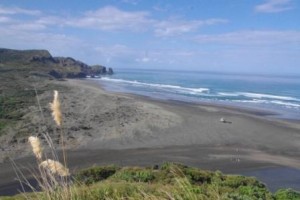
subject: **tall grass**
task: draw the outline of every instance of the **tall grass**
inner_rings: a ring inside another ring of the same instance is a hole
[[[34,187],[28,179],[24,176],[20,170],[16,166],[16,170],[20,182],[24,191],[22,192],[23,196],[27,199],[31,199],[33,195],[31,194],[28,196],[24,189],[26,185],[28,187],[33,191],[35,198],[40,199],[46,199],[50,200],[55,199],[61,199],[65,200],[72,199],[72,196],[75,192],[70,190],[73,188],[71,186],[70,173],[67,167],[66,158],[66,153],[64,137],[64,133],[62,127],[62,114],[60,106],[59,95],[58,91],[54,91],[54,96],[53,100],[50,104],[50,107],[52,114],[53,119],[56,125],[60,130],[60,138],[61,148],[63,155],[64,164],[60,163],[56,148],[54,146],[53,141],[48,132],[40,134],[46,142],[50,149],[51,153],[51,159],[47,157],[47,156],[43,151],[41,140],[38,136],[31,136],[27,139],[32,149],[32,151],[36,158],[38,170],[32,173],[32,175],[38,184],[38,188]],[[38,95],[37,100],[40,110],[43,121],[44,119],[44,113],[43,115]],[[39,192],[40,189],[42,193]]]

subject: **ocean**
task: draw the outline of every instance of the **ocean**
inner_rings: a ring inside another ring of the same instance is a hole
[[[117,69],[115,74],[110,76],[105,76],[95,80],[100,82],[106,90],[137,94],[159,99],[168,99],[194,103],[201,102],[218,104],[246,108],[251,108],[274,112],[277,114],[272,117],[278,117],[288,119],[300,120],[300,76],[287,76],[236,74],[190,71],[146,70],[142,69]]]

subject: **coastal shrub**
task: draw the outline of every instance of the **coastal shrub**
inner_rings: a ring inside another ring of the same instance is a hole
[[[114,166],[94,167],[79,171],[75,176],[78,184],[70,185],[66,185],[69,189],[65,191],[57,187],[51,194],[51,198],[47,198],[47,193],[43,192],[32,195],[26,193],[26,197],[33,197],[29,199],[60,199],[61,195],[68,191],[65,199],[90,199],[94,200],[103,199],[158,199],[198,200],[205,199],[251,200],[294,200],[299,199],[299,193],[291,190],[280,190],[273,196],[263,184],[251,177],[225,175],[219,172],[204,171],[196,168],[186,167],[181,171],[172,164],[168,164],[167,168],[156,170],[152,168],[128,167],[121,168]],[[18,197],[10,199],[23,199],[22,196],[15,196]],[[172,169],[173,167],[178,170],[175,174]],[[212,180],[210,182],[205,180]]]
[[[254,185],[250,185],[248,186],[240,186],[238,189],[238,193],[241,195],[250,197],[254,200],[261,200],[259,199],[271,200],[273,199],[272,194],[265,188],[258,187]]]
[[[123,169],[122,169],[115,174],[113,176],[114,179],[124,180],[130,182],[150,182],[154,180],[155,179],[154,172],[150,169],[132,168],[125,168]]]
[[[186,169],[184,168],[188,168],[187,166],[180,163],[166,162],[164,163],[160,166],[161,171],[162,170],[170,171],[176,169],[174,168],[181,170]]]
[[[254,178],[250,177],[246,177],[237,175],[227,175],[224,180],[221,184],[224,186],[228,186],[232,188],[237,188],[242,186],[246,186],[250,185],[259,187],[260,188],[265,188],[265,185],[261,183]]]
[[[225,176],[221,173],[223,172],[216,170],[218,171],[216,171],[212,174],[211,181],[211,182],[216,184],[218,185],[222,183],[225,179]]]
[[[184,170],[184,174],[194,183],[199,184],[207,183],[211,183],[211,178],[213,173],[211,172],[206,171],[197,169],[195,168],[187,168]]]
[[[225,199],[236,200],[253,200],[253,198],[246,195],[242,195],[238,193],[231,193],[227,194],[227,195]]]
[[[159,182],[165,184],[175,184],[176,182],[175,180],[176,178],[185,177],[183,170],[183,169],[187,168],[187,166],[177,163],[166,162],[161,165],[158,171],[158,173],[156,177],[156,182]]]
[[[275,196],[274,194],[276,200],[299,200],[300,198],[300,193],[292,190],[293,189],[282,189],[278,190],[275,194]]]
[[[86,184],[91,184],[100,181],[104,180],[116,173],[117,170],[119,170],[119,168],[115,166],[111,165],[113,166],[101,166],[93,167],[79,171],[75,176],[75,180],[78,182],[80,182]]]
[[[86,195],[85,196],[81,196],[81,199],[104,199],[124,199],[127,197],[132,197],[137,196],[138,192],[139,193],[138,189],[139,188],[134,185],[121,183],[115,183],[113,184],[108,182],[104,182],[106,183],[96,185],[97,187],[90,188],[90,189],[86,191]]]

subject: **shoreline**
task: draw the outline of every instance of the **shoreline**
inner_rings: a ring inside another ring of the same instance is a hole
[[[182,113],[196,117],[203,117],[202,120],[203,120],[209,116],[201,116],[204,114],[210,114],[215,115],[213,120],[215,120],[213,125],[219,126],[223,126],[229,125],[225,128],[229,128],[229,126],[234,126],[234,121],[232,121],[232,124],[225,124],[220,122],[220,118],[215,118],[217,116],[223,116],[229,120],[232,118],[242,118],[246,120],[245,124],[240,125],[247,125],[251,122],[247,120],[249,120],[256,125],[261,122],[264,125],[268,125],[267,128],[275,128],[273,129],[281,128],[285,132],[293,131],[295,136],[300,135],[300,124],[297,123],[298,121],[273,118],[267,117],[275,113],[268,112],[263,110],[243,108],[236,107],[230,106],[217,105],[213,103],[192,103],[180,101],[172,100],[161,100],[145,96],[133,94],[112,92],[104,89],[99,83],[95,83],[90,81],[82,80],[76,80],[72,79],[67,81],[72,81],[72,84],[78,84],[85,87],[91,87],[102,94],[108,95],[111,97],[116,97],[120,101],[125,100],[131,100],[135,103],[137,102],[151,106],[152,105],[161,110],[181,115],[184,114]],[[171,146],[182,146],[182,144],[177,145],[177,144],[172,143]],[[159,145],[156,147],[163,147],[166,145]],[[300,154],[297,149],[296,153],[300,155]],[[210,144],[201,144],[205,146]],[[266,126],[262,128],[265,130]],[[239,127],[232,127],[235,128],[241,128]],[[140,147],[143,148],[149,148],[147,147]],[[186,113],[180,111],[182,111],[188,112]],[[178,122],[182,124],[182,121]],[[217,146],[221,146],[218,143]],[[131,149],[132,147],[127,148]],[[159,110],[155,110],[155,112]],[[224,116],[228,115],[228,117]]]
[[[155,97],[148,96],[146,95],[138,94],[123,92],[118,92],[107,90],[103,87],[101,83],[97,82],[94,82],[94,80],[81,79],[77,79],[85,82],[84,84],[90,85],[94,87],[98,88],[106,92],[118,95],[127,96],[135,98],[139,98],[141,100],[151,101],[155,103],[156,102],[163,102],[167,103],[170,102],[180,105],[185,105],[190,106],[194,105],[195,106],[208,106],[221,108],[240,112],[246,114],[246,113],[251,114],[258,116],[269,116],[278,115],[280,114],[273,111],[258,109],[239,106],[235,106],[231,105],[214,102],[190,102],[181,100],[167,99],[162,99]]]
[[[265,113],[269,113],[270,117],[278,118],[285,120],[295,120],[300,121],[300,115],[293,110],[290,109],[288,103],[284,108],[279,105],[285,105],[282,101],[282,104],[278,102],[273,105],[273,101],[267,99],[265,103],[247,103],[247,100],[243,101],[244,100],[238,101],[233,101],[226,99],[219,98],[218,95],[213,98],[196,98],[196,96],[188,96],[176,95],[178,94],[173,95],[168,93],[165,96],[163,92],[152,93],[147,90],[139,89],[140,88],[132,89],[128,88],[117,85],[117,87],[115,87],[113,82],[107,82],[106,80],[104,76],[105,80],[99,79],[87,79],[96,82],[101,82],[101,83],[107,91],[112,91],[118,93],[128,93],[136,95],[144,96],[158,100],[172,100],[185,102],[190,103],[211,104],[209,105],[228,107],[241,109],[248,110],[255,110],[259,112],[263,111]],[[292,99],[297,97],[282,96],[278,96],[275,93],[269,96],[275,97],[275,100],[277,96],[279,99],[291,98]],[[268,99],[269,94],[251,92],[248,94],[258,95],[262,95],[263,99],[264,94]],[[257,97],[257,99],[252,100],[258,100],[262,97]],[[212,95],[217,95],[212,92]],[[221,96],[226,94],[224,92]],[[141,84],[145,84],[142,81]],[[230,98],[230,92],[229,95]],[[243,94],[240,95],[243,96]],[[247,97],[247,95],[244,96]]]
[[[203,106],[203,108],[208,107],[216,108],[224,110],[225,112],[229,112],[238,113],[243,115],[247,115],[251,117],[256,117],[263,120],[272,121],[278,123],[284,123],[300,129],[300,125],[298,126],[300,119],[280,118],[281,114],[277,112],[272,110],[238,105],[237,106],[226,104],[221,103],[223,102],[190,102],[181,100],[167,99],[162,99],[145,95],[123,92],[118,92],[106,90],[101,83],[94,81],[96,80],[80,79],[76,79],[79,81],[83,81],[86,83],[83,83],[104,91],[108,93],[118,95],[125,96],[133,98],[137,98],[139,100],[144,101],[148,101],[152,103],[166,103],[166,104],[170,103],[175,104],[179,106]]]
[[[167,100],[163,101],[132,94],[116,93],[104,90],[99,83],[85,80],[68,80],[56,84],[66,86],[71,89],[62,94],[62,106],[65,117],[65,127],[68,140],[68,161],[71,171],[96,164],[101,165],[113,164],[149,166],[167,161],[176,162],[209,170],[220,170],[227,173],[241,174],[263,169],[284,168],[294,168],[299,170],[298,175],[300,180],[299,142],[300,128],[298,124],[292,121],[285,121],[266,117],[266,113],[250,110],[246,112],[241,109],[204,104],[194,104]],[[0,163],[0,188],[13,182],[14,171],[8,167],[10,163]],[[25,166],[34,163],[34,159],[29,151],[29,155],[15,160],[18,165]],[[232,123],[226,123],[219,122],[222,117]],[[295,189],[300,190],[300,182]],[[51,116],[49,113],[49,120],[52,124]],[[292,182],[296,177],[290,177]],[[50,97],[53,91],[49,91]],[[289,183],[286,181],[282,186]],[[12,183],[11,187],[16,186]],[[0,190],[0,194],[4,192]]]

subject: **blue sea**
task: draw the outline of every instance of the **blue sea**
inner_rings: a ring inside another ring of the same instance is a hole
[[[97,80],[103,85],[106,90],[130,93],[142,95],[160,99],[169,99],[187,102],[200,102],[210,103],[240,107],[257,109],[276,112],[276,117],[300,120],[300,76],[287,76],[237,74],[217,73],[208,72],[190,71],[145,70],[139,69],[117,69],[114,75],[110,76],[104,76]]]

